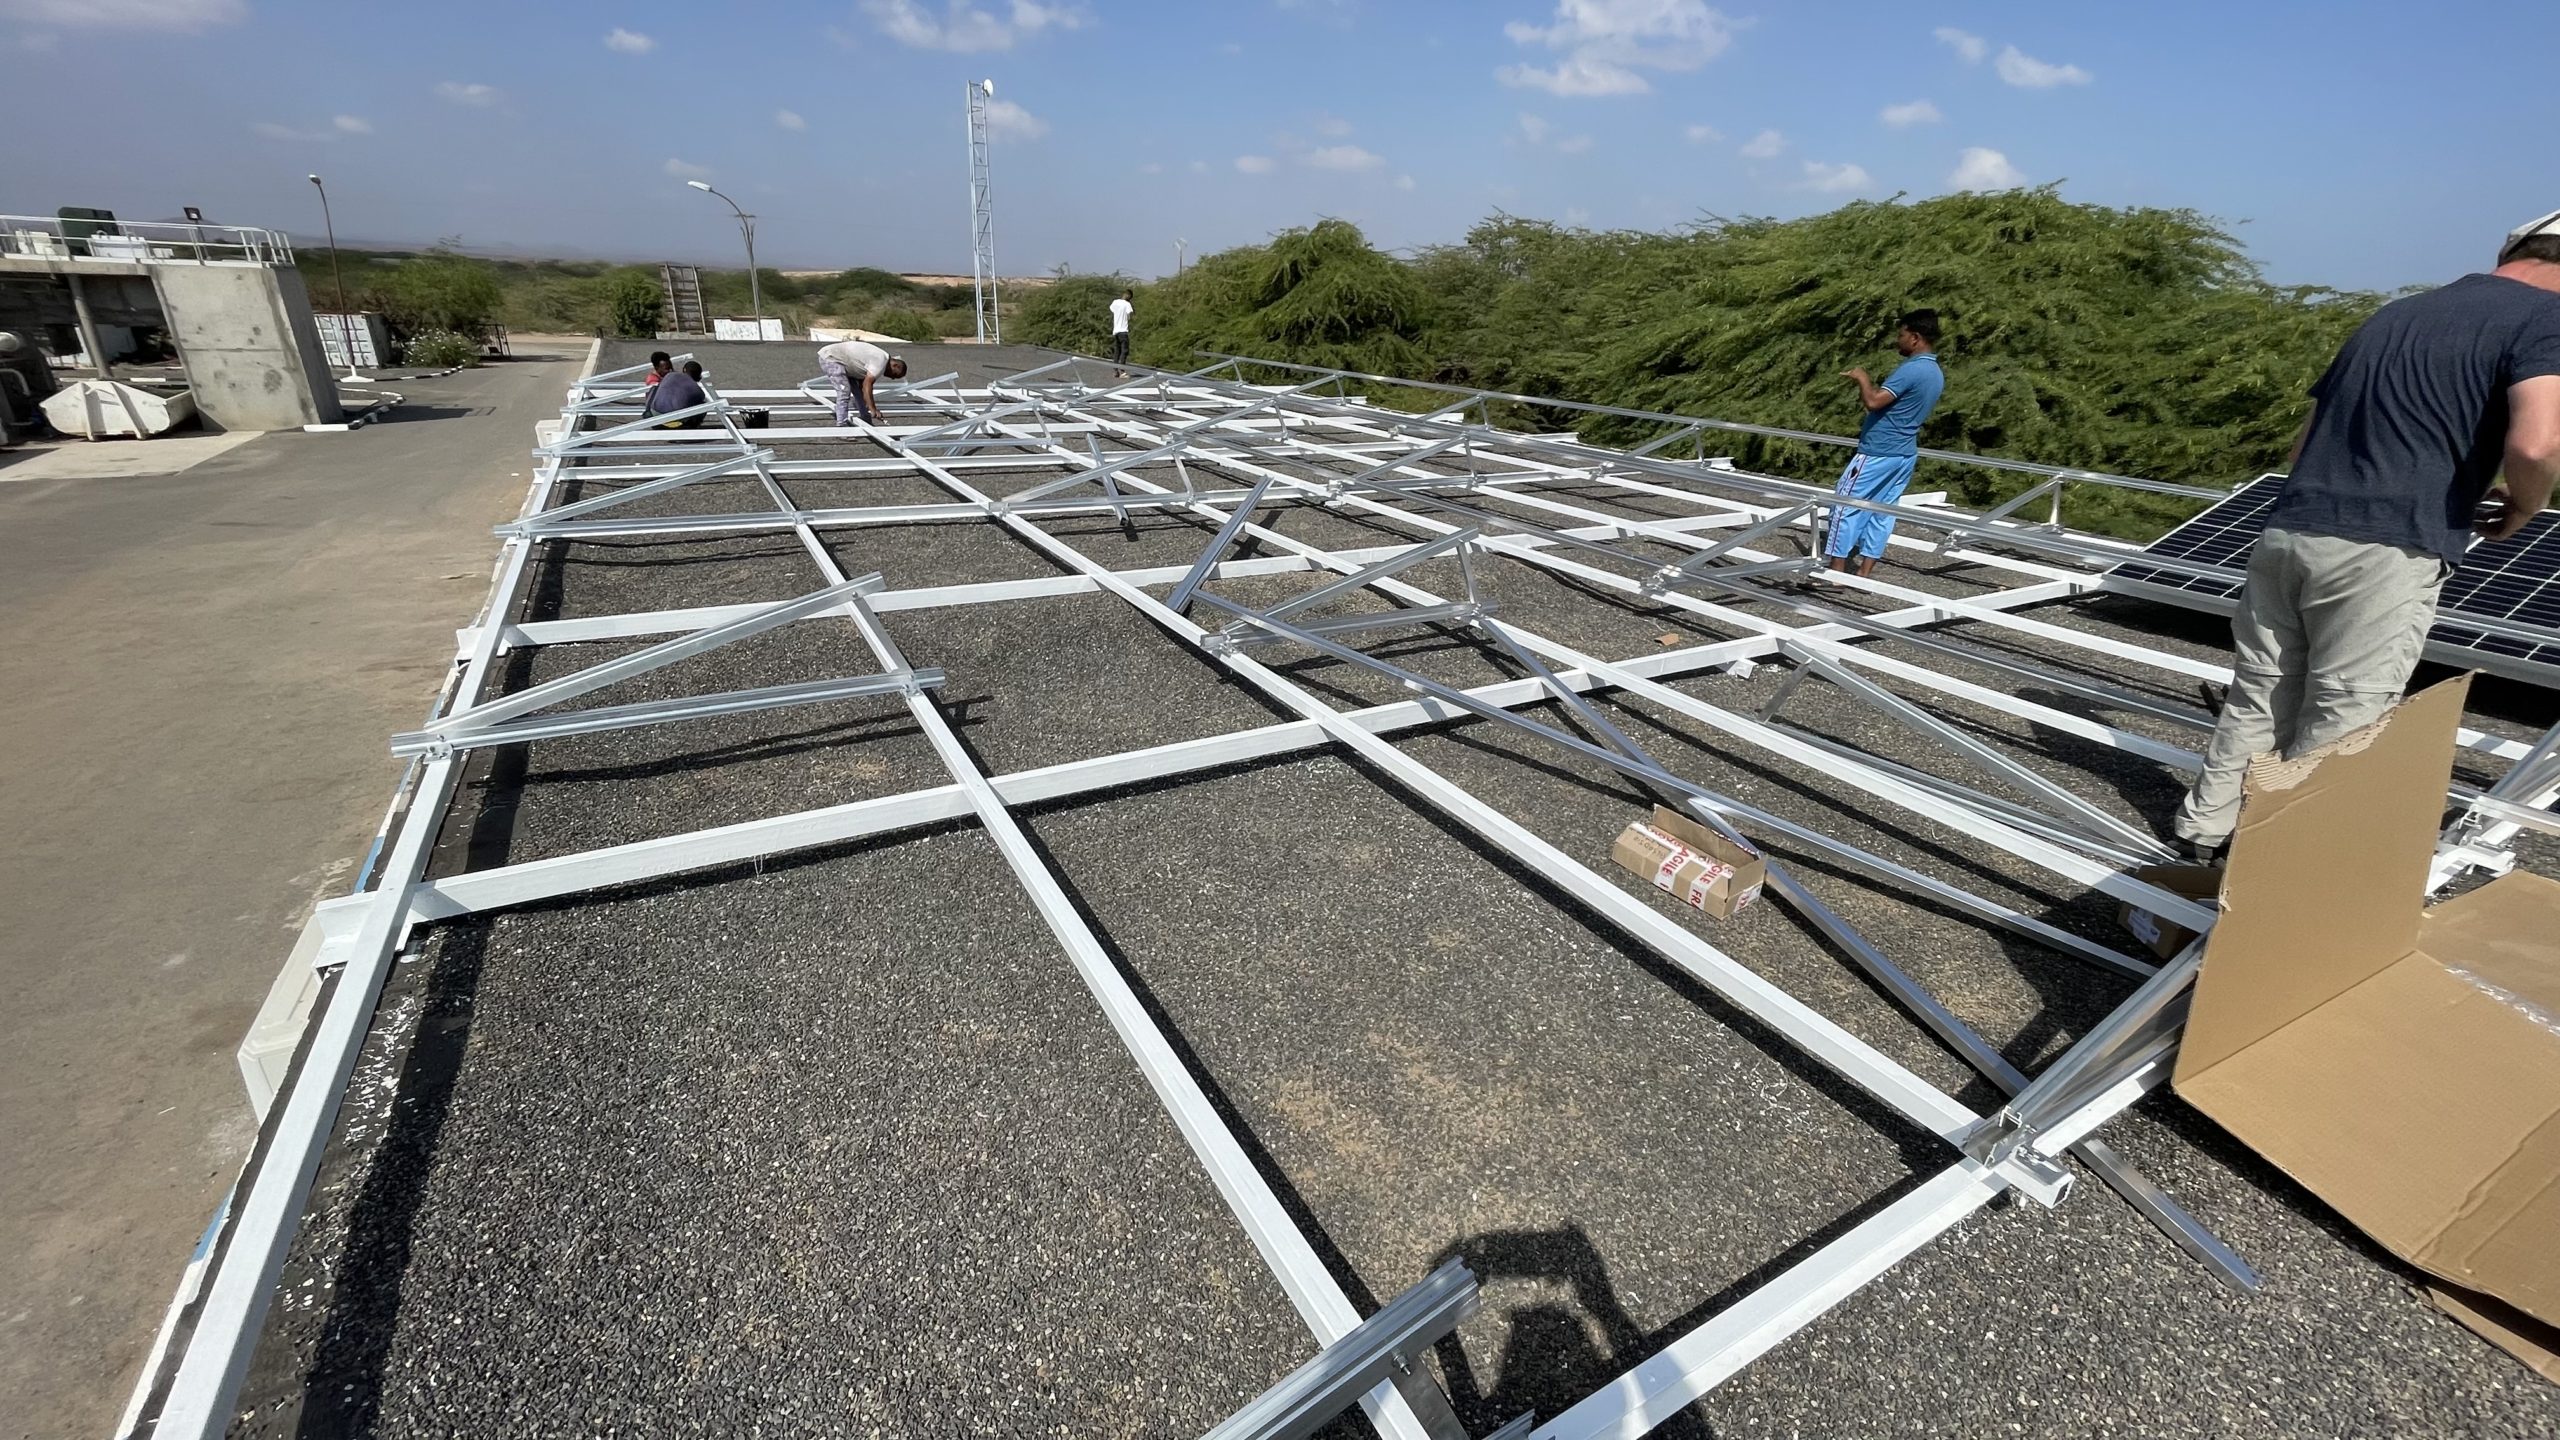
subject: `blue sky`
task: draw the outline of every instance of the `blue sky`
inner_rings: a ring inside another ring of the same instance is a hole
[[[1336,214],[1398,248],[1451,239],[1492,210],[1599,226],[1668,227],[1707,213],[1797,215],[1861,198],[2058,180],[2079,201],[2190,206],[2228,220],[2278,281],[2373,287],[2435,282],[2483,266],[2505,228],[2560,204],[2560,169],[2547,140],[2560,4],[2257,0],[2100,6],[1851,0],[1711,6],[1700,0],[736,0],[604,5],[561,0],[393,5],[298,0],[0,0],[0,132],[12,136],[0,212],[45,214],[71,203],[158,219],[194,203],[215,220],[318,232],[308,170],[326,174],[342,237],[727,262],[738,252],[726,209],[681,181],[703,175],[760,215],[760,255],[768,265],[967,270],[964,82],[992,76],[1001,109],[995,163],[999,268],[1170,270],[1178,238],[1196,255]]]

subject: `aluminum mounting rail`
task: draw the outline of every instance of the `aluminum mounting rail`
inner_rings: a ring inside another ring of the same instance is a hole
[[[1449,1334],[1481,1305],[1477,1280],[1461,1260],[1450,1260],[1386,1304],[1350,1332],[1324,1346],[1316,1356],[1204,1434],[1203,1440],[1307,1440],[1327,1427],[1362,1395],[1400,1375],[1410,1375],[1419,1367],[1427,1350]]]

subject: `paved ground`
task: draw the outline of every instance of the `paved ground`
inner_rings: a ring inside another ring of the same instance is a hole
[[[0,720],[10,779],[0,790],[0,996],[0,1419],[0,1436],[93,1436],[112,1427],[188,1252],[245,1154],[253,1126],[232,1056],[314,897],[345,890],[398,773],[382,741],[421,716],[452,654],[451,633],[486,589],[492,543],[485,527],[521,497],[530,432],[586,350],[568,346],[440,380],[403,382],[413,403],[395,419],[344,434],[261,436],[170,476],[0,482],[0,600],[11,642],[0,654]]]
[[[396,977],[249,1391],[250,1434],[1192,1434],[1306,1353],[1302,1330],[982,838],[962,825],[444,926]],[[1383,1299],[1456,1253],[1486,1278],[1487,1305],[1436,1363],[1476,1434],[1526,1407],[1552,1414],[1947,1161],[1947,1152],[1340,754],[1322,752],[1030,811],[1024,821],[1103,940],[1355,1298]],[[1671,1434],[2536,1435],[2560,1432],[2560,1394],[2428,1307],[2405,1271],[2178,1101],[2156,1096],[2108,1136],[2267,1274],[2261,1295],[2227,1294],[2093,1181],[2055,1212],[2003,1204],[1971,1219],[1667,1426]],[[917,787],[940,777],[902,711],[860,703],[541,743],[476,773],[437,864],[476,868]],[[1008,771],[1263,722],[1268,705],[1104,596],[889,615],[910,658],[948,670],[947,709],[986,768]],[[2124,995],[2127,985],[1778,848],[1814,888],[2024,1066],[2051,1054]],[[1819,771],[1762,757],[1633,704],[1612,713],[1681,773],[2119,946],[2111,905],[2043,879],[1963,836],[1845,800]],[[797,550],[754,539],[557,546],[536,593],[543,617],[790,595],[818,582]],[[1610,835],[1647,800],[1619,777],[1542,744],[1468,724],[1397,742],[1604,874]],[[1984,1087],[1772,904],[1705,931],[1712,942],[1977,1107]],[[1484,576],[1514,624],[1613,655],[1716,628],[1502,563]],[[1033,553],[971,524],[832,533],[838,560],[903,584],[1051,573]],[[1935,706],[2125,816],[2159,816],[2176,793],[2157,768],[1952,702]],[[842,627],[812,622],[716,656],[665,694],[867,669]],[[1188,560],[1206,527],[1160,520],[1051,526],[1115,567]],[[2215,625],[2101,600],[2042,609],[2039,617],[2211,656]],[[1834,692],[1811,685],[1788,710],[1804,727],[1916,765],[1945,762]],[[1461,638],[1412,635],[1367,647],[1432,677],[1473,684],[1517,672]],[[763,386],[802,378],[795,350],[703,346],[716,381]],[[1282,659],[1289,675],[1346,705],[1397,698],[1394,682],[1326,661]],[[1276,525],[1316,544],[1380,544],[1396,527],[1301,508]],[[2110,662],[1978,626],[1966,638],[2122,684]],[[2549,721],[2549,699],[2491,686],[2477,721],[2515,733]],[[1756,708],[1780,674],[1683,682],[1734,710]],[[1965,594],[1981,575],[1948,563],[1891,571],[1912,588]],[[919,500],[900,482],[844,481],[802,503]],[[662,502],[666,514],[755,504],[732,485]],[[613,650],[523,659],[518,686]],[[1220,586],[1248,602],[1305,585],[1285,578]],[[1042,359],[951,349],[977,369]],[[1454,567],[1421,566],[1414,582],[1448,592]]]

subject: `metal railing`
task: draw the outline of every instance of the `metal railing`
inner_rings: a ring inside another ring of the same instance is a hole
[[[112,221],[0,214],[0,257],[74,261],[96,260],[126,263],[291,265],[294,261],[289,237],[280,231],[209,223]]]
[[[1712,431],[1854,449],[1857,439],[1822,433],[1470,387],[1259,358],[1203,349],[1193,353],[1232,369],[1241,382],[1245,366],[1319,376],[1340,381],[1389,385],[1462,397],[1421,418],[1443,416],[1489,402],[1515,403],[1539,408],[1605,415],[1674,427],[1667,434],[1625,453],[1636,458]],[[1956,451],[1922,448],[1917,453],[1924,458],[2046,477],[2049,482],[2093,483],[2109,487],[2192,499],[2217,500],[2228,498],[2229,490]]]

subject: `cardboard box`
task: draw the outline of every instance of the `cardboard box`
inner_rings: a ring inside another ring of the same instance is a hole
[[[1728,919],[1756,901],[1765,883],[1766,863],[1755,853],[1681,813],[1657,805],[1650,820],[1631,823],[1618,837],[1611,854],[1618,864],[1714,918]]]
[[[2451,680],[2405,702],[2379,722],[2299,759],[2254,763],[2174,1078],[2176,1091],[2407,1262],[2494,1303],[2451,1301],[2446,1310],[2547,1375],[2560,1348],[2560,883],[2520,870],[2426,912],[2422,904],[2468,681]]]
[[[2166,864],[2141,867],[2129,873],[2136,878],[2187,899],[2210,903],[2219,895],[2223,876],[2221,867],[2183,864]],[[2119,905],[2118,921],[2160,959],[2174,959],[2199,932],[2128,903]]]

